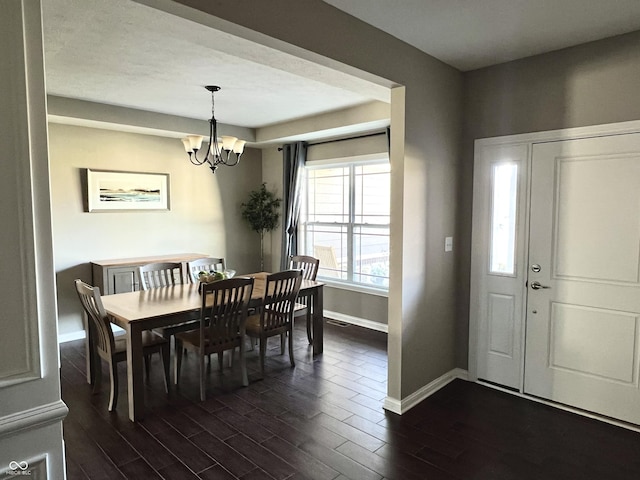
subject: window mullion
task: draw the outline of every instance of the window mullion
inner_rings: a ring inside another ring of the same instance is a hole
[[[349,197],[349,214],[347,242],[348,242],[348,268],[347,277],[350,281],[354,281],[355,260],[356,256],[354,251],[355,247],[354,236],[355,210],[355,167],[353,164],[349,166],[349,187],[348,191]]]

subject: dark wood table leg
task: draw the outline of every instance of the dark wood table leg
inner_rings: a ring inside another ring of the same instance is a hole
[[[322,285],[315,288],[312,297],[312,303],[311,301],[313,320],[313,355],[315,355],[323,353],[323,287]]]
[[[143,357],[142,346],[142,331],[137,323],[128,323],[128,330],[129,340],[127,344],[127,370],[128,392],[128,399],[129,417],[131,421],[138,421],[143,418],[145,406],[144,401]]]

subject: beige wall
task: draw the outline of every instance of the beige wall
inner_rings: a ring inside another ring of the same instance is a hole
[[[392,235],[391,243],[392,282],[389,301],[389,399],[397,402],[454,368],[456,364],[456,303],[458,299],[455,275],[455,254],[444,254],[444,237],[454,234],[456,222],[457,174],[459,159],[462,77],[456,70],[429,56],[319,0],[279,0],[271,2],[257,2],[249,0],[221,0],[213,4],[204,0],[181,0],[171,3],[164,0],[137,0],[147,4],[178,13],[177,4],[192,6],[210,15],[193,16],[204,23],[213,24],[231,33],[253,38],[291,52],[377,82],[381,78],[406,88],[404,113],[397,117],[404,125],[397,129],[391,122],[392,135],[399,135],[402,145],[391,151],[392,181]]]
[[[470,253],[473,153],[473,141],[478,138],[610,123],[640,119],[640,96],[637,91],[640,77],[640,31],[612,38],[471,72],[465,73],[464,165],[460,172],[459,223],[460,268],[458,274],[458,284],[461,288],[458,318],[458,364],[465,368],[467,360]]]
[[[273,146],[262,150],[262,181],[265,182],[268,190],[275,192],[278,198],[283,198],[283,190],[282,186],[283,180],[283,171],[282,152],[278,151],[278,147]],[[268,271],[276,271],[280,269],[282,230],[282,217],[284,206],[282,206],[281,213],[281,219],[277,228],[265,236],[265,269]]]
[[[261,151],[247,148],[239,166],[231,168],[221,167],[214,176],[206,166],[197,167],[190,164],[180,141],[176,139],[51,123],[49,127],[52,208],[55,262],[58,292],[59,334],[68,334],[82,329],[79,304],[72,283],[76,277],[91,282],[90,260],[189,252],[224,256],[229,267],[242,272],[258,271],[259,266],[259,237],[251,231],[240,216],[240,205],[246,198],[248,191],[261,185]],[[85,212],[83,208],[84,190],[81,175],[86,168],[96,169],[170,173],[171,211],[147,212]]]

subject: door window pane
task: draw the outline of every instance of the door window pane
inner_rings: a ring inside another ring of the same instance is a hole
[[[491,237],[490,252],[490,273],[508,275],[515,275],[515,256],[516,236],[517,192],[518,165],[514,163],[501,163],[493,166],[492,175]]]

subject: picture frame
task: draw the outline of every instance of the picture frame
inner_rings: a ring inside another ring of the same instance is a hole
[[[87,212],[137,211],[170,210],[170,179],[168,173],[133,172],[86,169],[87,177]]]

